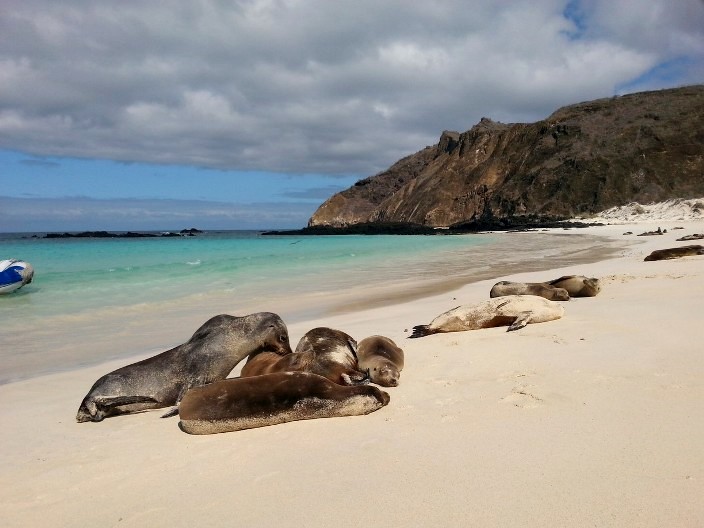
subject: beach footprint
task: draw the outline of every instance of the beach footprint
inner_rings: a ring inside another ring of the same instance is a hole
[[[530,377],[534,376],[537,372],[533,370],[517,370],[503,373],[496,381],[503,382],[514,381],[518,379]]]
[[[544,399],[535,394],[535,385],[518,385],[512,389],[511,394],[501,399],[502,402],[511,404],[516,407],[528,409],[529,408],[534,408],[538,407],[544,403]]]

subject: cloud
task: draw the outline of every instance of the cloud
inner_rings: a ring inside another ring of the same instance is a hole
[[[372,174],[426,145],[434,143],[443,129],[467,130],[483,116],[510,122],[544,118],[559,106],[628,90],[650,89],[704,81],[704,4],[699,0],[543,0],[507,2],[446,0],[431,3],[367,0],[345,1],[245,0],[234,2],[175,0],[167,4],[134,2],[93,2],[26,0],[4,7],[0,21],[0,147],[36,155],[199,166],[220,169],[271,171],[281,173]],[[669,64],[687,64],[686,68],[662,70]]]
[[[307,200],[316,200],[319,204],[319,202],[327,199],[334,194],[339,192],[347,188],[347,186],[329,185],[329,186],[309,188],[300,190],[288,189],[283,190],[279,195],[283,197],[288,198]]]
[[[30,166],[52,169],[58,168],[62,165],[58,162],[40,159],[23,159],[18,162],[23,165]]]
[[[316,204],[284,203],[264,203],[236,204],[223,202],[192,200],[171,200],[111,199],[102,200],[83,197],[49,198],[20,198],[0,196],[0,225],[5,232],[19,232],[46,231],[49,225],[51,232],[91,230],[177,230],[193,226],[203,229],[279,229],[303,227],[315,209]]]

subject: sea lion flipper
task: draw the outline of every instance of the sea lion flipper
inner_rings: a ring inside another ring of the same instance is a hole
[[[341,377],[345,385],[365,385],[370,383],[370,379],[368,371],[364,372],[351,370],[342,373]]]
[[[430,325],[418,325],[413,327],[413,331],[409,338],[418,338],[433,334],[430,328]]]
[[[571,278],[573,276],[565,275],[567,276],[562,276],[556,279],[545,282],[545,284],[552,285],[554,285],[565,280],[567,280]]]
[[[508,327],[507,331],[514,331],[522,328],[526,326],[530,321],[532,314],[529,310],[525,312],[521,312],[516,318],[512,324]]]
[[[178,406],[175,406],[161,416],[161,418],[168,418],[173,416],[178,415],[179,411]]]
[[[102,421],[105,417],[110,416],[115,414],[114,408],[126,405],[141,403],[159,403],[154,398],[146,396],[117,396],[113,397],[99,396],[85,398],[78,410],[76,418],[77,422],[90,422],[88,421],[98,422]]]

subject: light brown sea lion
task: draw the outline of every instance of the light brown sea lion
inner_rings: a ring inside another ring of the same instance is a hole
[[[591,297],[595,296],[600,292],[601,286],[599,279],[595,278],[589,278],[585,276],[577,275],[568,275],[545,283],[558,288],[566,289],[570,297]]]
[[[704,255],[704,246],[700,245],[690,245],[664,249],[654,251],[643,260],[645,261],[654,261],[679,258],[689,256]]]
[[[564,307],[560,304],[537,296],[527,295],[512,295],[490,299],[474,305],[465,305],[457,307],[438,316],[428,325],[419,325],[414,327],[410,338],[417,338],[437,333],[455,332],[503,326],[508,326],[507,332],[520,329],[530,323],[538,323],[558,319],[564,315]]]
[[[186,343],[157,355],[118,369],[103,376],[96,381],[80,405],[76,418],[78,422],[100,421],[105,417],[176,405],[189,388],[224,379],[237,364],[250,354],[262,351],[273,351],[278,354],[291,354],[287,327],[277,314],[265,312],[238,317],[223,314],[213,317],[201,326]]]
[[[308,331],[299,342],[294,353],[283,357],[275,354],[264,352],[251,355],[242,369],[240,376],[247,377],[278,372],[304,371],[318,374],[336,383],[343,385],[351,385],[369,382],[368,376],[358,368],[357,355],[357,343],[352,337],[342,331],[323,327],[319,327]]]
[[[393,340],[387,337],[375,335],[366,338],[359,342],[357,352],[358,366],[360,370],[368,372],[370,378],[372,382],[382,386],[389,387],[398,385],[401,371],[404,365],[404,351],[396,345]]]
[[[245,378],[234,378],[222,380],[208,385],[193,388],[186,393],[179,406],[180,428],[190,434],[213,434],[272,425],[299,420],[360,415],[371,413],[388,404],[389,395],[373,385],[341,386],[319,375],[307,372],[280,372]]]
[[[499,297],[509,295],[536,295],[554,301],[566,301],[570,300],[570,295],[564,288],[560,288],[543,283],[527,283],[504,281],[500,281],[493,286],[490,291],[490,298]]]

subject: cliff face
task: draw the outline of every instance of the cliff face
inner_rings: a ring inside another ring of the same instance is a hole
[[[635,94],[577,104],[559,109],[545,120],[530,124],[500,124],[485,118],[465,133],[443,132],[439,142],[399,161],[382,173],[357,182],[354,186],[331,197],[310,217],[309,226],[344,226],[368,222],[404,222],[438,226],[472,223],[529,215],[558,219],[593,213],[633,201],[644,203],[680,197],[684,198],[704,196],[704,85]]]

